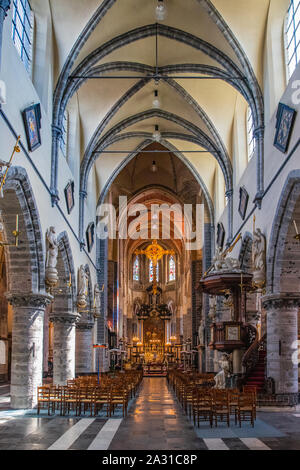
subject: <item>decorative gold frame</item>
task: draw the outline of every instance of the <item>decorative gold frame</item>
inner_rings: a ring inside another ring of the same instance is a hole
[[[240,325],[225,325],[225,340],[228,341],[240,341],[241,335]],[[237,330],[238,334],[236,339],[229,338],[229,337],[228,333],[229,329],[233,329],[233,328]]]

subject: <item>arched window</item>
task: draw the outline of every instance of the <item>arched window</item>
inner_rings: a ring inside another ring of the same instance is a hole
[[[153,282],[153,264],[152,259],[149,264],[149,281],[152,282]],[[156,280],[159,281],[159,265],[157,262],[156,269]]]
[[[32,53],[33,24],[33,14],[28,0],[13,0],[12,32],[12,38],[16,48],[26,69],[29,74],[31,73]]]
[[[300,55],[300,51],[299,47],[300,41],[300,0],[291,0],[289,8],[287,15],[285,31],[286,56],[287,70],[288,80],[290,78],[294,71],[299,61]]]
[[[169,277],[168,275],[169,281],[175,281],[176,277],[176,268],[175,261],[172,255],[169,259]]]
[[[250,106],[248,106],[247,113],[247,139],[248,157],[248,161],[253,157],[255,149],[254,129],[254,124],[252,112]]]
[[[138,256],[136,256],[136,257],[133,264],[133,280],[135,281],[139,281],[140,277],[140,265]]]

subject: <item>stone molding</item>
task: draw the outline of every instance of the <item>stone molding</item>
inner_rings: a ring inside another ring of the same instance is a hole
[[[14,307],[24,307],[41,309],[45,309],[51,302],[53,298],[52,296],[47,294],[41,293],[27,293],[9,292],[5,294],[9,303]]]
[[[0,0],[0,8],[5,11],[4,12],[5,16],[7,16],[7,12],[10,8],[11,4],[11,0]]]
[[[282,309],[289,310],[294,310],[300,306],[300,293],[277,293],[275,294],[266,295],[262,299],[262,304],[265,309],[270,310],[278,310]]]
[[[75,313],[68,312],[64,312],[66,313],[57,314],[59,313],[54,314],[50,314],[50,316],[49,318],[52,323],[69,324],[68,325],[76,324],[80,319],[80,314],[73,312]]]
[[[80,322],[76,324],[76,329],[79,330],[89,330],[93,329],[94,325],[94,322],[89,321],[91,322],[82,323]]]

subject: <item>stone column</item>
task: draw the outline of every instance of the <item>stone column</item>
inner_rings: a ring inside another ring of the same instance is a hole
[[[290,405],[298,403],[298,330],[297,326],[298,320],[298,311],[300,304],[300,293],[278,293],[265,296],[262,298],[263,305],[267,312],[267,377],[273,378],[275,382],[275,391],[278,400],[288,400]]]
[[[75,313],[66,312],[61,314],[52,314],[50,319],[54,325],[53,354],[53,383],[57,385],[64,385],[68,382],[66,381],[75,378],[75,336],[76,324],[80,317],[79,314]]]
[[[35,294],[7,293],[7,299],[13,307],[12,350],[11,371],[11,408],[22,409],[33,408],[37,402],[37,387],[42,385],[43,365],[43,341],[44,315],[45,307],[51,302],[51,296],[44,294]]]
[[[253,133],[255,140],[256,155],[257,163],[257,169],[256,167],[257,175],[257,192],[254,201],[260,210],[264,191],[264,130],[264,126],[260,126],[255,129]]]
[[[94,323],[92,320],[88,321],[83,322],[79,322],[76,326],[76,347],[75,360],[76,358],[75,367],[76,375],[84,374],[88,374],[93,372],[93,331]]]
[[[7,15],[7,11],[9,10],[11,2],[11,0],[0,0],[0,66],[1,68],[2,49],[2,45],[3,27],[5,18]]]

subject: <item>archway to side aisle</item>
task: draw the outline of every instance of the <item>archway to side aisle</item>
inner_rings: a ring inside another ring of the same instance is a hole
[[[193,209],[194,218],[191,230],[196,230],[196,208],[197,204],[204,210],[198,221],[205,249],[201,246],[194,250],[186,249],[187,236],[184,232],[181,240],[178,236],[180,220],[171,226],[169,241],[162,239],[162,232],[158,237],[158,241],[164,250],[174,249],[176,253],[174,261],[176,268],[176,279],[169,279],[168,264],[170,259],[166,257],[160,261],[161,288],[163,292],[161,300],[165,303],[173,306],[172,320],[166,329],[166,338],[172,335],[182,339],[193,338],[193,333],[197,332],[200,320],[202,299],[201,293],[192,291],[196,285],[196,279],[203,273],[202,264],[210,257],[211,243],[211,221],[209,207],[203,190],[194,175],[183,161],[161,144],[154,143],[145,148],[146,152],[140,152],[125,165],[111,182],[105,198],[106,203],[110,202],[116,210],[116,216],[123,222],[123,215],[119,211],[119,196],[127,196],[128,208],[136,204],[143,204],[149,213],[139,221],[148,228],[151,226],[151,205],[167,204],[171,206],[176,204],[184,210],[184,204],[190,204]],[[99,283],[107,286],[107,298],[103,299],[103,312],[109,312],[105,322],[108,328],[103,327],[97,340],[102,342],[109,337],[114,336],[115,346],[120,338],[125,338],[126,342],[131,342],[138,327],[134,313],[134,300],[138,297],[144,301],[148,301],[147,289],[151,284],[149,276],[149,263],[141,259],[141,282],[134,283],[132,275],[134,251],[148,246],[153,238],[149,230],[146,236],[139,240],[128,238],[122,239],[119,232],[114,240],[99,240],[98,253]],[[203,173],[210,185],[214,185],[215,167],[211,174]],[[127,218],[127,229],[135,217]],[[160,229],[163,222],[162,218],[157,221]]]
[[[46,305],[50,303],[50,299],[45,290],[45,268],[43,242],[38,212],[33,192],[26,171],[20,167],[14,167],[9,170],[4,190],[4,196],[0,201],[2,231],[1,238],[3,242],[1,264],[2,270],[1,293],[1,332],[4,336],[5,349],[2,364],[4,372],[4,378],[11,378],[11,407],[16,408],[31,408],[35,405],[37,398],[37,386],[42,384],[43,354],[43,339],[44,313]],[[16,238],[13,233],[15,229],[20,235]],[[7,305],[6,299],[8,299],[10,305]]]

